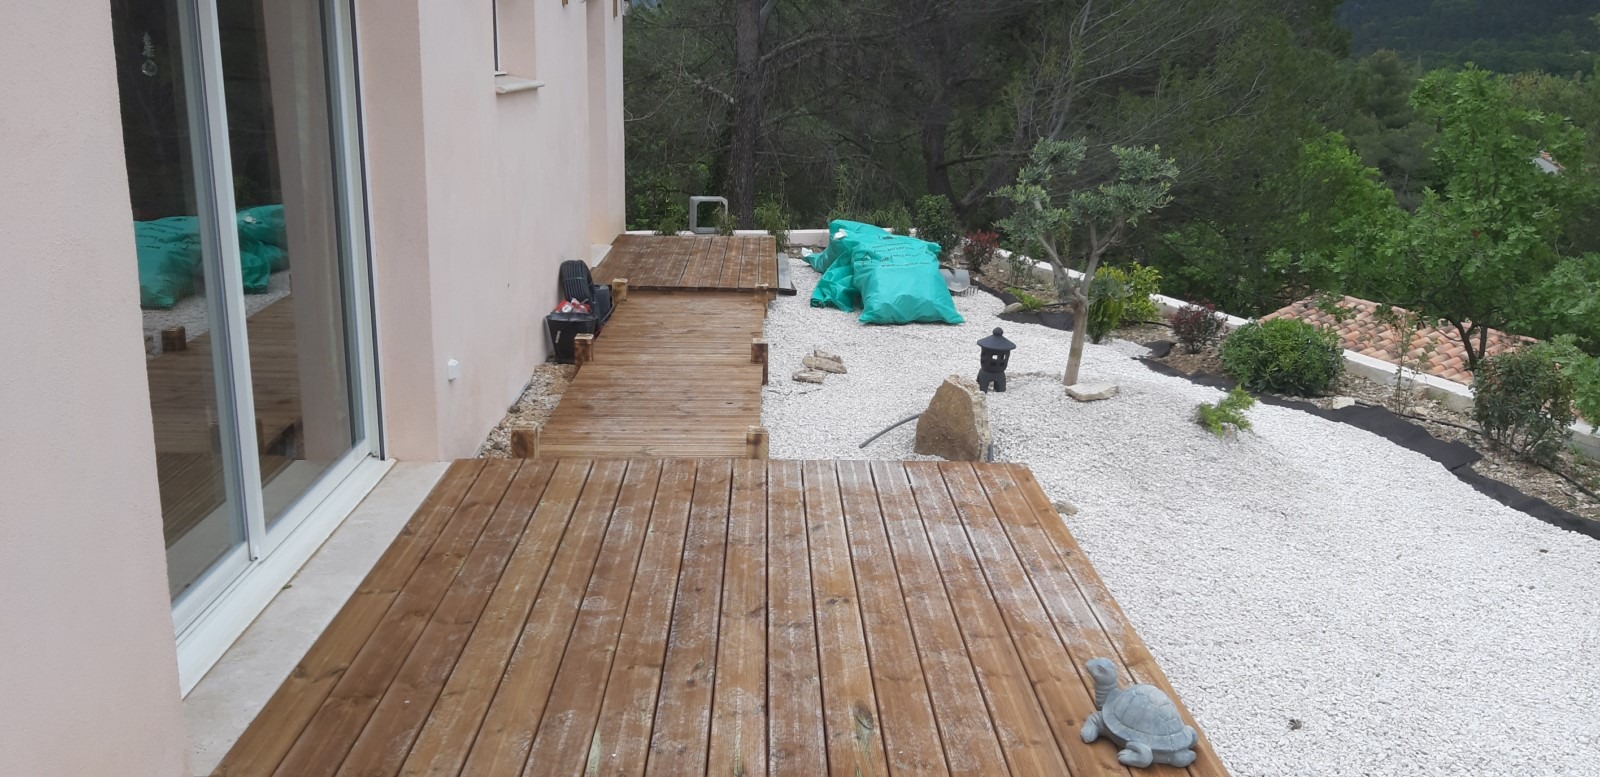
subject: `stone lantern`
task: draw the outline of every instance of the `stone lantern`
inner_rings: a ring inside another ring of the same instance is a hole
[[[980,366],[977,381],[980,390],[987,392],[992,385],[995,392],[1003,392],[1007,389],[1005,372],[1011,351],[1015,349],[1016,345],[1004,337],[1002,328],[996,326],[992,335],[977,342],[981,349]]]

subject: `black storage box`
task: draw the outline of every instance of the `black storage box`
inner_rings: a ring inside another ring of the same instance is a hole
[[[575,362],[575,338],[581,334],[595,334],[598,329],[598,320],[593,313],[568,313],[554,312],[546,315],[546,323],[552,347],[552,353],[559,364],[571,364]]]

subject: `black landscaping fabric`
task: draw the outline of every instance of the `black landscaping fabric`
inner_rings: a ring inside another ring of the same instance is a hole
[[[1436,461],[1458,478],[1478,491],[1508,507],[1560,528],[1600,540],[1600,522],[1590,521],[1538,498],[1527,495],[1511,485],[1495,480],[1473,470],[1470,466],[1483,458],[1480,453],[1464,443],[1441,440],[1433,436],[1424,428],[1384,408],[1357,404],[1339,409],[1325,409],[1311,403],[1262,393],[1255,398],[1264,404],[1300,410],[1328,420],[1355,426]],[[1226,376],[1200,372],[1190,375],[1153,359],[1139,359],[1148,368],[1158,373],[1183,378],[1197,384],[1228,391],[1238,383]],[[1166,343],[1169,352],[1172,343]]]
[[[1039,325],[1061,331],[1073,331],[1073,317],[1070,313],[1056,310],[1032,312],[1023,310],[1009,313],[1002,313],[997,316],[1000,320],[1013,323],[1023,323]],[[973,287],[994,296],[1007,305],[1021,302],[1017,296],[1008,291],[995,289],[975,279],[972,283]]]

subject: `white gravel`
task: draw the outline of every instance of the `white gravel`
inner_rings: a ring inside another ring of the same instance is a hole
[[[998,323],[1019,347],[1011,359],[1009,392],[988,395],[998,459],[1028,463],[1050,495],[1081,508],[1067,523],[1235,775],[1598,775],[1600,764],[1600,542],[1549,526],[1480,495],[1433,462],[1365,432],[1293,410],[1259,405],[1249,413],[1256,430],[1233,441],[1218,440],[1191,422],[1195,405],[1221,393],[1151,372],[1128,357],[1133,345],[1087,346],[1082,379],[1119,383],[1120,397],[1082,405],[1064,397],[1059,378],[1068,348],[1068,333],[995,321],[1001,303],[985,294],[956,298],[967,324],[865,327],[850,314],[807,306],[817,273],[796,264],[797,296],[777,299],[766,324],[775,381],[765,392],[763,413],[775,458],[911,458],[912,423],[860,450],[857,444],[886,425],[920,411],[944,376],[977,372],[977,341]],[[840,353],[850,371],[816,387],[787,379],[814,346]]]

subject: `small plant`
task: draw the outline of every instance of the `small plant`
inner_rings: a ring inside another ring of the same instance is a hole
[[[721,236],[729,236],[733,235],[736,228],[736,221],[727,208],[721,208],[716,211],[714,224],[716,233]]]
[[[754,216],[756,227],[766,231],[774,237],[776,241],[778,254],[786,253],[790,248],[789,233],[791,228],[788,214],[781,202],[776,199],[768,199],[755,209]]]
[[[948,198],[942,195],[927,195],[918,200],[914,222],[917,238],[930,242],[940,244],[940,260],[948,260],[961,241],[961,226],[958,220],[953,206]]]
[[[1226,437],[1251,428],[1251,423],[1243,413],[1256,404],[1256,400],[1240,387],[1235,387],[1225,397],[1214,404],[1201,403],[1197,406],[1196,422],[1218,437]]]
[[[1497,445],[1520,457],[1539,463],[1549,463],[1556,459],[1570,437],[1570,427],[1577,415],[1574,407],[1575,383],[1563,370],[1560,359],[1564,352],[1562,344],[1540,343],[1484,359],[1474,374],[1474,416],[1485,436]]]
[[[967,235],[966,239],[961,243],[961,254],[966,267],[973,273],[983,272],[985,266],[994,259],[999,248],[1000,237],[997,233],[986,231],[977,231]]]
[[[669,236],[677,234],[687,228],[687,210],[683,205],[673,204],[664,207],[654,226],[656,234]]]
[[[1135,263],[1125,272],[1129,291],[1123,314],[1122,324],[1133,324],[1159,321],[1160,311],[1151,297],[1160,293],[1161,272],[1156,268]]]
[[[1411,347],[1418,333],[1427,328],[1427,322],[1419,315],[1381,303],[1374,311],[1374,318],[1395,330],[1394,349],[1396,367],[1394,384],[1388,407],[1399,415],[1408,415],[1417,399],[1417,376],[1422,373],[1437,347],[1432,338],[1428,338],[1423,346],[1414,356],[1411,352]]]
[[[899,201],[895,201],[870,213],[864,220],[868,223],[878,226],[899,235],[910,235],[913,225],[912,216],[904,204]]]
[[[1252,322],[1237,329],[1223,341],[1220,352],[1225,371],[1251,391],[1265,391],[1296,396],[1314,396],[1324,394],[1343,372],[1344,364],[1338,335],[1331,330],[1294,319],[1275,319],[1267,321]]]
[[[1122,322],[1130,289],[1125,274],[1115,268],[1101,267],[1090,286],[1087,325],[1087,334],[1092,342],[1098,344]]]
[[[1225,330],[1226,324],[1224,319],[1209,302],[1199,305],[1189,304],[1175,312],[1168,318],[1175,337],[1187,353],[1196,354],[1220,340]]]
[[[1026,312],[1037,312],[1049,304],[1048,300],[1030,293],[1025,290],[1013,287],[1008,291],[1017,297],[1018,301]]]

